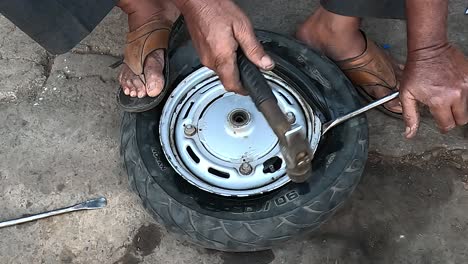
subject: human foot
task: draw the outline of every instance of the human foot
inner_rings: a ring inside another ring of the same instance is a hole
[[[142,98],[146,96],[155,97],[161,93],[165,84],[163,71],[165,67],[165,54],[164,49],[157,49],[148,54],[143,60],[142,70],[138,65],[139,61],[131,58],[127,55],[132,53],[126,51],[125,62],[131,61],[136,62],[131,65],[124,64],[119,75],[119,81],[122,87],[124,94],[134,97]],[[120,0],[118,5],[128,16],[128,21],[130,34],[136,31],[142,30],[142,26],[155,23],[162,25],[171,24],[176,20],[179,15],[178,9],[174,6],[170,0],[153,1],[151,0]],[[146,40],[142,45],[147,48]],[[160,45],[167,45],[167,43],[157,43]],[[158,42],[157,39],[152,42]]]
[[[366,81],[372,79],[371,82],[377,80],[378,85],[369,85],[369,82],[365,82],[366,85],[362,85],[362,78],[353,78],[349,72],[341,67],[343,62],[361,58],[367,50],[367,42],[365,37],[360,30],[360,19],[358,18],[341,16],[327,11],[320,7],[316,12],[305,21],[299,28],[295,36],[308,45],[322,52],[336,62],[345,73],[353,82],[356,86],[360,86],[372,99],[379,99],[389,94],[394,90],[399,89],[399,84],[402,73],[403,66],[399,64],[390,56],[379,49],[369,56],[379,56],[379,65],[375,65],[373,73],[376,71],[380,74],[374,79],[364,72]],[[393,113],[402,114],[402,109],[400,101],[396,99],[384,105],[386,109]],[[369,55],[365,55],[367,60]]]

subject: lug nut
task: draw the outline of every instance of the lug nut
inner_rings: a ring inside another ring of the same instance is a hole
[[[248,175],[252,173],[253,169],[251,165],[249,163],[245,162],[243,163],[242,163],[239,169],[240,173],[244,175]]]
[[[290,124],[294,124],[296,122],[296,118],[294,114],[291,112],[290,112],[286,113],[286,115],[287,119]]]
[[[189,124],[185,126],[184,131],[185,135],[190,137],[191,136],[195,135],[197,130],[196,127],[190,124]]]

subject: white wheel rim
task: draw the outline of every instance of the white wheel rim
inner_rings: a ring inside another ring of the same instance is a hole
[[[284,160],[279,167],[278,159],[282,159],[278,144],[278,140],[262,115],[257,109],[249,97],[241,96],[225,90],[216,74],[207,68],[203,67],[195,71],[178,84],[164,106],[160,121],[160,138],[163,151],[174,170],[190,183],[205,191],[225,196],[249,196],[272,191],[284,185],[290,181],[286,174]],[[286,113],[293,113],[295,121],[294,125],[302,125],[309,140],[314,151],[319,143],[321,124],[319,118],[315,116],[312,110],[302,97],[280,77],[271,72],[263,73],[278,100],[279,107]],[[266,160],[276,160],[275,166],[266,166]]]

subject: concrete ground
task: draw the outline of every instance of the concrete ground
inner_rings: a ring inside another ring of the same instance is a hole
[[[0,219],[8,219],[67,205],[100,195],[108,197],[109,205],[103,210],[74,213],[0,230],[0,263],[116,263],[125,264],[148,263],[308,263],[465,263],[468,256],[468,157],[467,128],[440,135],[429,118],[425,118],[417,139],[410,141],[402,139],[403,124],[375,112],[369,114],[371,153],[363,180],[349,202],[322,228],[304,240],[290,242],[279,248],[255,253],[224,253],[198,248],[176,238],[157,223],[144,211],[138,199],[128,188],[125,174],[120,165],[119,152],[119,110],[116,106],[114,96],[117,86],[116,77],[118,70],[112,70],[107,67],[121,55],[126,27],[126,17],[117,10],[113,10],[92,34],[68,54],[55,57],[48,54],[5,18],[0,17],[0,189]],[[258,27],[288,34],[317,6],[317,1],[241,0],[241,4]],[[373,39],[390,45],[392,53],[399,59],[404,59],[405,35],[404,22],[399,21],[370,19],[365,21],[365,30]],[[463,15],[466,1],[450,1],[450,37],[468,54],[468,37],[467,17]]]

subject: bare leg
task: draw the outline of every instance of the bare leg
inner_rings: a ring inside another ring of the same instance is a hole
[[[164,59],[164,52],[161,50],[156,50],[147,57],[144,66],[144,73],[146,80],[146,85],[142,82],[138,76],[132,72],[128,66],[124,64],[119,77],[119,81],[125,94],[134,97],[138,96],[140,98],[147,96],[155,97],[160,94],[164,86],[164,80],[163,71],[165,62]],[[144,24],[156,18],[164,20],[175,21],[180,13],[170,0],[120,0],[118,5],[128,16],[129,31],[132,31]]]
[[[363,53],[366,47],[365,40],[360,31],[361,18],[343,16],[332,13],[321,7],[320,7],[300,26],[296,34],[297,38],[314,48],[321,51],[330,58],[336,61],[343,60],[359,56]],[[390,93],[388,89],[381,87],[370,87],[367,92],[376,98],[380,98]],[[385,107],[392,111],[402,113],[402,108],[398,99],[386,104]],[[394,67],[398,79],[401,75],[401,67],[395,62]]]

